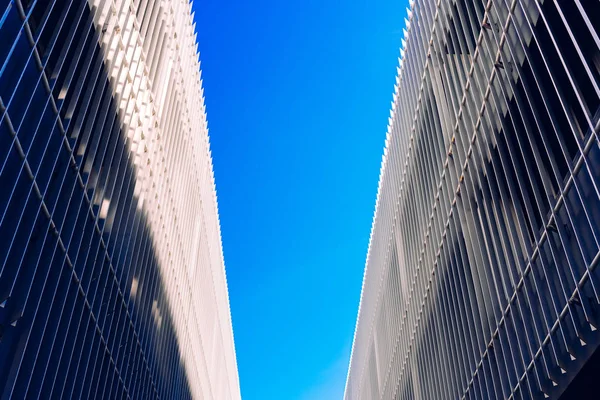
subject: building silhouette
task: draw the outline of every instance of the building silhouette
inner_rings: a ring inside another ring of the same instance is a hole
[[[596,398],[600,335],[600,252],[600,5],[597,1],[509,0],[410,0],[385,148],[346,390],[344,399],[569,399]]]
[[[240,395],[210,151],[199,62],[190,3],[186,0],[0,0],[0,398],[104,399],[115,398],[240,399]]]

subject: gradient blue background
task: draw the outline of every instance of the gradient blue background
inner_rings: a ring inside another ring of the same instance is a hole
[[[352,341],[376,193],[377,183],[405,15],[406,1],[330,0],[233,0],[197,0],[194,4],[218,197],[225,259],[242,396],[246,400],[293,399],[329,400],[342,398]]]

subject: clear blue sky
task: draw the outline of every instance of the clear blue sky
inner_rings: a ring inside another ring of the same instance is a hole
[[[242,397],[246,400],[334,400],[342,397],[360,293],[383,146],[395,77],[407,1],[329,0],[195,0],[195,10],[223,240]]]

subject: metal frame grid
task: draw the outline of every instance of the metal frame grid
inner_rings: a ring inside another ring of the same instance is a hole
[[[558,398],[599,345],[600,303],[600,176],[600,2],[593,0],[414,0],[409,10],[383,161],[345,397],[349,399],[523,399]]]
[[[159,1],[137,0],[0,0],[0,395],[4,398],[240,398],[223,260],[215,190],[191,4],[184,0]]]

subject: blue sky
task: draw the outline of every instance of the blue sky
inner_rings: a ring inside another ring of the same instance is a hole
[[[231,0],[195,0],[195,10],[223,240],[242,397],[247,400],[330,400],[342,397],[357,312],[381,158],[395,76],[406,1],[330,0]]]

